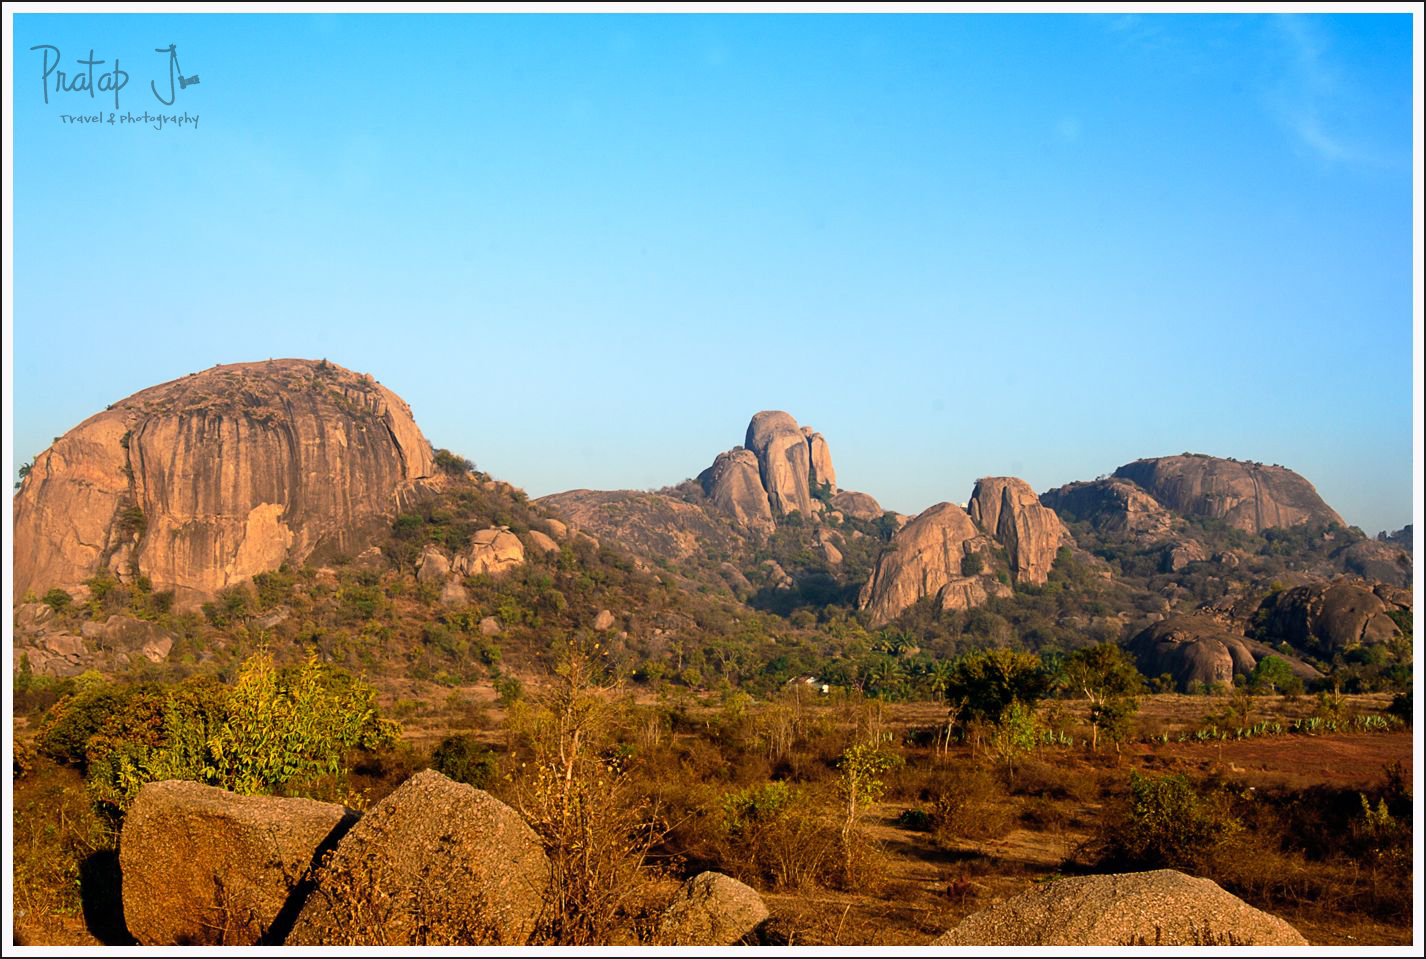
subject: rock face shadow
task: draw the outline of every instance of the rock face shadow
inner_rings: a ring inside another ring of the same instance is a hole
[[[101,850],[85,858],[80,864],[80,886],[83,917],[89,933],[103,945],[114,946],[136,945],[125,924],[122,905],[122,878],[117,850]]]
[[[304,904],[316,886],[315,873],[328,853],[332,851],[360,817],[359,813],[349,809],[344,817],[315,850],[307,872],[291,891],[282,908],[263,937],[262,945],[282,945],[290,933]]]

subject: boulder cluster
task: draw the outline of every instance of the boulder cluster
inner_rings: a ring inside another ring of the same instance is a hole
[[[516,811],[483,791],[425,769],[361,815],[336,804],[301,799],[238,795],[194,782],[164,781],[142,787],[125,819],[119,843],[124,917],[129,933],[142,945],[275,945],[328,946],[523,945],[531,940],[541,916],[552,867],[539,837]],[[656,939],[662,945],[731,945],[746,939],[769,915],[758,893],[728,876],[707,872],[692,877],[676,892],[656,922]]]
[[[1317,669],[1262,642],[1245,637],[1228,626],[1210,617],[1198,615],[1170,616],[1150,625],[1130,639],[1126,648],[1135,658],[1141,672],[1148,677],[1171,676],[1177,689],[1184,690],[1220,685],[1231,688],[1235,675],[1251,675],[1260,661],[1270,656],[1282,658],[1295,675],[1306,681],[1321,679],[1321,673]]]
[[[887,622],[926,597],[943,610],[964,610],[981,604],[993,597],[1010,595],[1010,583],[1044,584],[1061,547],[1073,545],[1072,538],[1053,510],[1044,507],[1027,482],[1014,477],[986,477],[976,482],[967,510],[949,501],[934,505],[912,519],[894,535],[861,593],[860,603],[875,624]]]
[[[799,424],[790,414],[780,411],[764,411],[753,416],[746,431],[744,445],[718,455],[713,464],[696,478],[710,502],[742,528],[765,533],[772,531],[776,519],[796,513],[811,517],[837,507],[835,501],[838,495],[863,518],[875,519],[883,513],[875,500],[866,494],[839,491],[828,445],[821,434]]]

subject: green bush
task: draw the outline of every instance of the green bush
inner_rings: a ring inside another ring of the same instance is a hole
[[[168,779],[194,780],[245,794],[318,795],[335,800],[333,780],[345,772],[353,750],[377,750],[395,742],[398,726],[378,716],[375,691],[364,683],[310,659],[300,665],[279,670],[266,652],[247,659],[231,687],[207,678],[194,678],[175,685],[146,684],[125,688],[92,682],[59,702],[51,710],[37,737],[41,753],[82,769],[95,802],[121,815],[143,783]]]
[[[523,684],[515,676],[503,676],[494,680],[493,686],[497,694],[497,702],[503,707],[509,707],[523,698],[524,693]]]
[[[1105,816],[1100,859],[1102,863],[1143,868],[1177,868],[1195,872],[1205,871],[1216,860],[1226,845],[1243,830],[1242,824],[1230,814],[1227,798],[1220,793],[1201,794],[1181,775],[1154,777],[1130,772],[1128,801]]]
[[[496,778],[497,760],[493,752],[469,735],[457,734],[445,738],[435,750],[432,757],[432,767],[453,780],[479,788],[485,788]]]
[[[809,804],[801,791],[785,782],[769,782],[725,794],[719,804],[715,844],[721,868],[741,880],[755,884],[791,888],[825,881],[835,867],[834,834],[810,812]]]
[[[53,588],[46,592],[42,601],[57,613],[62,612],[69,608],[72,603],[72,596],[67,592],[58,588]]]

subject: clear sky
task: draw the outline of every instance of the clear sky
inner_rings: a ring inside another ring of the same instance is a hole
[[[1193,451],[1283,464],[1302,472],[1346,519],[1373,534],[1412,520],[1412,26],[1409,15],[1255,16],[125,16],[29,14],[14,17],[14,455],[22,463],[88,415],[144,387],[219,363],[289,356],[323,358],[375,376],[407,400],[427,437],[536,495],[572,488],[655,488],[694,475],[741,438],[752,412],[784,408],[828,438],[840,481],[906,513],[967,496],[978,475],[1019,474],[1039,490],[1105,473],[1138,457]],[[35,44],[55,46],[70,77],[93,55],[130,73],[117,113],[197,113],[198,126],[65,124],[59,116],[114,112],[111,93],[55,92]],[[167,45],[196,84],[161,106],[149,82],[168,98]]]

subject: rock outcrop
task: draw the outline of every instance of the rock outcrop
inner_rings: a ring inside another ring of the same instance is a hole
[[[451,563],[451,571],[458,575],[500,575],[525,564],[525,551],[522,543],[515,534],[504,528],[490,528],[477,531],[472,537],[471,544]]]
[[[773,515],[780,516],[795,512],[812,513],[810,486],[811,458],[808,440],[792,416],[782,411],[765,411],[754,415],[747,428],[744,447],[754,453],[759,463],[760,475]]]
[[[544,497],[536,501],[540,507],[561,516],[572,525],[639,555],[682,561],[701,551],[729,552],[736,549],[740,541],[732,525],[694,504],[668,495],[626,490],[607,491],[573,490]]]
[[[1017,583],[1043,584],[1060,547],[1073,542],[1056,514],[1042,504],[1030,486],[1020,479],[1011,477],[988,477],[977,480],[969,504],[969,516],[1006,549],[1010,563],[1010,574]]]
[[[1352,647],[1378,645],[1401,637],[1403,633],[1399,622],[1413,608],[1410,592],[1382,585],[1373,586],[1357,580],[1340,579],[1332,582],[1299,586],[1272,594],[1263,601],[1258,617],[1261,624],[1256,634],[1274,642],[1285,641],[1295,648],[1325,660]]]
[[[995,578],[995,556],[991,541],[960,506],[943,502],[927,509],[897,532],[877,562],[873,575],[861,592],[860,603],[874,625],[887,622],[923,598],[932,597],[942,609],[967,609],[985,602],[991,596],[1008,594],[1010,590]]]
[[[133,570],[149,578],[156,590],[175,589],[180,602],[195,601],[288,561],[301,562],[321,548],[354,554],[364,532],[394,512],[414,483],[433,472],[433,453],[402,400],[372,379],[327,363],[288,359],[220,366],[142,391],[85,420],[37,456],[14,501],[14,571],[16,595],[72,587],[105,570],[126,577]]]
[[[482,791],[427,770],[413,776],[369,811],[349,830],[316,873],[316,887],[308,897],[286,941],[287,945],[519,945],[528,941],[541,907],[551,868],[537,836],[514,810]]]
[[[1203,561],[1209,557],[1202,543],[1192,539],[1182,539],[1166,543],[1161,554],[1160,567],[1161,572],[1178,572],[1184,569],[1191,563]]]
[[[810,459],[809,478],[812,489],[825,488],[829,491],[836,491],[836,476],[827,442],[822,435],[805,426],[800,429],[807,438]]]
[[[1337,551],[1333,557],[1343,570],[1369,581],[1404,588],[1412,585],[1412,558],[1409,545],[1404,548],[1394,542],[1377,540],[1360,540]]]
[[[303,884],[319,855],[334,846],[356,817],[342,806],[303,799],[240,795],[192,782],[164,781],[142,786],[124,820],[120,841],[124,918],[130,934],[142,945],[247,945],[280,943],[305,891]]]
[[[659,944],[669,946],[726,946],[738,944],[769,917],[768,908],[758,893],[742,882],[717,872],[704,872],[685,882],[660,918],[655,937]]]
[[[92,669],[107,673],[123,671],[140,659],[159,664],[166,660],[174,644],[173,636],[155,623],[123,614],[112,614],[105,622],[89,621],[76,625],[66,623],[46,604],[31,603],[17,605],[14,617],[15,635],[12,660],[16,669],[26,662],[33,674],[62,677],[75,676]]]
[[[1130,535],[1152,539],[1168,534],[1174,527],[1174,517],[1155,499],[1132,482],[1115,478],[1078,482],[1047,491],[1040,500],[1066,520],[1072,522],[1088,522],[1101,533]]]
[[[1185,516],[1220,520],[1232,527],[1256,534],[1268,528],[1286,528],[1310,522],[1346,526],[1340,516],[1323,502],[1310,482],[1287,468],[1193,454],[1137,460],[1116,470],[1114,477],[1132,481],[1165,506]]]
[[[1287,922],[1248,905],[1210,880],[1191,877],[1171,869],[1138,873],[1074,877],[1036,885],[1028,891],[967,917],[956,928],[931,943],[937,946],[1230,946],[1305,946],[1309,943]]]
[[[1408,524],[1394,532],[1381,531],[1376,539],[1381,542],[1392,544],[1400,547],[1409,553],[1413,550],[1414,537],[1413,524]]]
[[[865,493],[850,491],[839,491],[832,496],[830,501],[832,508],[848,516],[865,521],[873,521],[878,519],[882,516],[884,511],[876,499]]]
[[[429,585],[444,584],[451,573],[451,561],[439,548],[433,545],[426,545],[417,561],[417,578],[419,582]]]
[[[532,549],[542,554],[546,554],[559,552],[560,547],[551,537],[542,532],[531,529],[526,534]]]
[[[1190,691],[1201,684],[1231,686],[1235,675],[1250,675],[1260,660],[1271,655],[1286,661],[1294,674],[1306,681],[1321,678],[1318,671],[1295,657],[1286,656],[1267,644],[1238,634],[1211,617],[1183,615],[1170,617],[1152,624],[1135,635],[1125,646],[1135,659],[1140,672],[1150,678],[1169,674],[1180,691]]]
[[[758,456],[745,448],[735,448],[718,456],[710,467],[698,476],[698,482],[714,507],[727,515],[740,527],[761,532],[770,532],[774,525],[768,494],[763,486]]]
[[[747,561],[776,529],[778,522],[794,514],[815,524],[836,525],[849,516],[859,520],[877,520],[884,515],[876,500],[866,494],[839,490],[826,438],[782,411],[763,411],[752,417],[745,434],[745,444],[721,453],[696,478],[658,492],[573,490],[540,498],[536,504],[578,528],[591,531],[637,555],[680,562],[699,554],[719,554]]]

